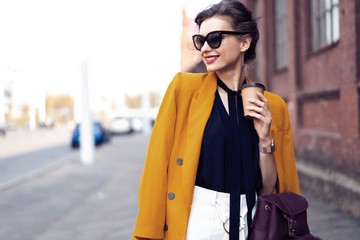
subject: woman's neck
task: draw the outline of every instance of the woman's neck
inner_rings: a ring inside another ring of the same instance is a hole
[[[226,84],[226,86],[232,90],[236,91],[240,89],[240,87],[243,82],[245,78],[244,70],[240,72],[218,72],[216,73],[219,78]]]

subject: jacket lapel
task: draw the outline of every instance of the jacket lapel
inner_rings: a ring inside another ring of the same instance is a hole
[[[203,134],[206,124],[211,112],[213,106],[217,84],[216,81],[216,76],[214,72],[210,72],[203,81],[201,86],[198,91],[198,95],[196,93],[191,102],[189,113],[186,150],[184,158],[185,160],[182,173],[182,184],[184,196],[187,203],[190,208],[191,205],[195,181],[197,170],[198,162],[200,154]]]

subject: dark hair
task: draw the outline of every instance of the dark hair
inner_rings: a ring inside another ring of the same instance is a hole
[[[252,12],[248,10],[244,4],[239,1],[235,0],[223,0],[216,4],[211,5],[206,9],[202,11],[196,16],[195,21],[199,28],[204,21],[212,17],[216,16],[220,16],[229,17],[231,21],[231,24],[235,31],[243,32],[251,36],[252,40],[249,49],[245,52],[244,61],[246,63],[256,58],[256,53],[255,51],[257,43],[259,39],[259,32],[257,26],[257,22],[253,19]]]

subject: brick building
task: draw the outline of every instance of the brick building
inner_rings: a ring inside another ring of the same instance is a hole
[[[257,50],[257,60],[246,67],[247,75],[255,81],[263,82],[268,90],[281,95],[287,103],[290,112],[294,135],[294,140],[298,171],[300,177],[302,188],[313,192],[360,218],[360,149],[360,103],[359,98],[360,90],[360,1],[352,0],[244,0],[243,2],[253,11],[258,20],[260,35],[260,39]],[[183,71],[205,71],[204,66],[200,63],[196,51],[191,47],[191,35],[194,31],[193,20],[186,17],[184,12]]]

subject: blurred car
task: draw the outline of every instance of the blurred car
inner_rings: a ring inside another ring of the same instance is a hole
[[[39,123],[39,128],[47,129],[51,129],[54,128],[55,124],[54,121],[48,118],[47,119]]]
[[[132,126],[133,131],[136,132],[141,132],[143,129],[143,125],[144,125],[143,121],[144,120],[139,117],[134,117],[132,120],[131,124]]]
[[[97,146],[110,141],[111,135],[108,129],[105,128],[102,123],[98,121],[94,121],[93,123],[93,127],[94,141],[95,145]],[[77,123],[72,133],[71,142],[71,147],[74,148],[78,148],[80,145],[80,125],[81,124]]]
[[[118,134],[129,134],[133,132],[134,131],[132,123],[132,119],[128,117],[116,117],[111,121],[110,126],[110,132],[115,135]]]
[[[6,128],[5,124],[1,124],[0,122],[0,135],[6,135]]]

